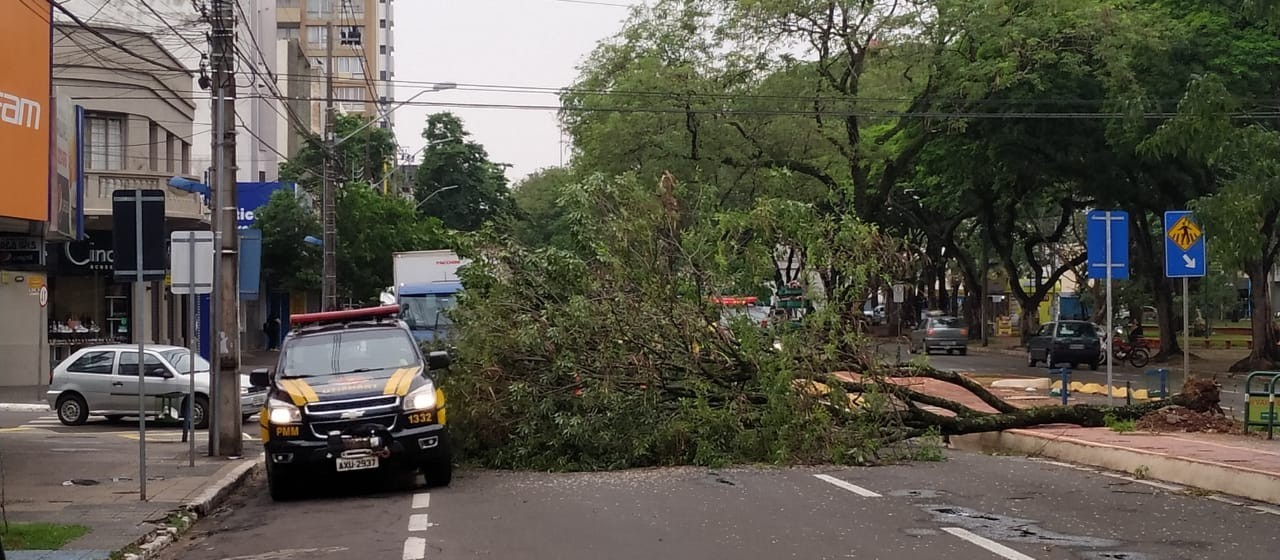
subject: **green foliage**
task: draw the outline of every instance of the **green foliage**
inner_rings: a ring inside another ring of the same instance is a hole
[[[476,231],[488,223],[511,218],[515,208],[504,174],[504,166],[490,161],[484,147],[470,139],[460,119],[451,113],[445,112],[429,115],[423,137],[427,143],[415,179],[415,196],[422,215],[438,219],[449,229],[460,231]]]
[[[366,185],[350,184],[340,189],[337,204],[339,293],[344,297],[361,302],[370,302],[384,289],[393,283],[391,256],[394,252],[440,248],[448,245],[445,233],[438,220],[417,216],[413,202],[399,197],[384,195]]]
[[[262,257],[263,269],[269,284],[291,292],[304,292],[320,288],[320,269],[323,256],[320,248],[303,242],[307,235],[319,237],[321,233],[320,225],[315,212],[305,204],[302,198],[287,190],[274,191],[268,202],[255,213],[255,227],[262,232]]]
[[[1104,416],[1104,423],[1107,428],[1118,433],[1129,433],[1136,430],[1136,421],[1132,419],[1119,420],[1113,414],[1109,413]]]
[[[513,224],[513,234],[517,240],[531,247],[555,247],[573,251],[567,217],[559,202],[563,191],[574,182],[573,170],[566,168],[551,168],[538,171],[527,177],[512,189],[512,196],[520,218]]]
[[[339,142],[334,153],[332,175],[341,182],[359,182],[369,184],[381,184],[390,172],[396,160],[396,148],[392,130],[369,124],[369,119],[355,115],[338,115],[334,121],[335,141]],[[294,157],[280,165],[280,180],[293,181],[317,193],[323,180],[324,160],[324,141],[320,135],[311,135],[306,138]]]
[[[813,215],[769,200],[750,214],[727,212],[702,204],[711,188],[695,183],[677,186],[666,180],[656,191],[630,175],[612,178],[596,175],[562,188],[561,207],[576,253],[552,247],[527,247],[493,235],[470,236],[462,245],[461,254],[477,259],[460,273],[467,288],[453,317],[458,330],[458,368],[444,381],[456,404],[451,417],[463,454],[485,466],[565,470],[680,464],[716,465],[746,462],[871,462],[894,454],[881,444],[901,429],[887,417],[887,401],[870,393],[863,395],[864,409],[851,410],[842,391],[816,396],[797,391],[797,380],[825,377],[829,371],[866,369],[857,334],[840,324],[834,304],[813,312],[795,329],[766,331],[746,321],[721,321],[720,310],[707,299],[772,266],[772,248],[780,241],[844,245],[833,249],[866,267],[863,275],[874,275],[873,263],[884,262],[874,229],[815,224]]]
[[[5,550],[13,551],[24,550],[59,550],[64,546],[87,533],[89,529],[85,526],[47,523],[15,523],[8,525],[0,534],[0,539],[4,544]]]

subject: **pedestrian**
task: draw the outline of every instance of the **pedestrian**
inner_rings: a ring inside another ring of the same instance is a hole
[[[263,326],[263,331],[267,339],[267,351],[273,351],[277,349],[280,331],[280,321],[276,314],[273,312]]]

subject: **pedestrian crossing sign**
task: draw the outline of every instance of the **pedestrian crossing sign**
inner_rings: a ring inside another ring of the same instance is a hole
[[[1189,214],[1182,216],[1167,233],[1168,236],[1182,251],[1186,251],[1199,240],[1202,235],[1202,231],[1191,218]]]

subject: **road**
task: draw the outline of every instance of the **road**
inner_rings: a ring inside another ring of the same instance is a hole
[[[949,453],[947,461],[870,468],[708,469],[688,468],[564,474],[463,471],[449,488],[426,491],[408,479],[331,484],[319,488],[317,497],[279,505],[268,499],[262,478],[253,479],[221,513],[202,521],[161,557],[176,560],[398,559],[449,559],[508,558],[572,560],[724,557],[739,560],[878,558],[945,558],[949,560],[1184,559],[1259,557],[1273,553],[1280,544],[1280,510],[1233,504],[1126,477],[1025,458]]]
[[[968,355],[964,356],[935,353],[927,357],[930,364],[938,369],[951,370],[977,376],[1044,377],[1049,374],[1045,366],[1027,367],[1025,356],[1020,356],[980,351],[971,347]],[[1183,379],[1180,362],[1174,366],[1151,364],[1141,369],[1119,364],[1113,365],[1114,385],[1123,387],[1127,380],[1137,390],[1158,382],[1152,376],[1144,375],[1145,371],[1160,367],[1169,368],[1169,388],[1175,392],[1181,387]],[[1238,416],[1242,416],[1245,399],[1243,391],[1243,375],[1228,377],[1225,373],[1217,378],[1222,387],[1222,406]],[[1106,384],[1106,367],[1104,363],[1096,372],[1085,366],[1071,372],[1071,381]],[[879,346],[879,353],[887,359],[897,360],[899,345],[889,343]],[[906,353],[906,348],[901,346],[902,360],[909,360],[916,357]]]

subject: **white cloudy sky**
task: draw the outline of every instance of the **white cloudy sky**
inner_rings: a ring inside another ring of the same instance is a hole
[[[445,103],[539,105],[558,105],[555,94],[478,91],[466,84],[557,88],[568,85],[577,77],[577,67],[600,40],[615,34],[630,11],[624,6],[641,0],[601,0],[597,3],[579,0],[398,0],[395,5],[395,80],[406,82],[454,82],[461,86],[456,90],[424,93],[415,100]],[[421,130],[429,113],[448,109],[461,117],[474,139],[484,145],[494,161],[513,165],[506,174],[513,183],[535,170],[561,164],[562,138],[555,111],[544,110],[426,107],[405,105],[397,110],[396,134],[400,145],[410,153],[422,148]],[[423,89],[422,85],[399,84],[396,93],[397,100],[406,100]],[[562,157],[569,158],[565,147]]]

